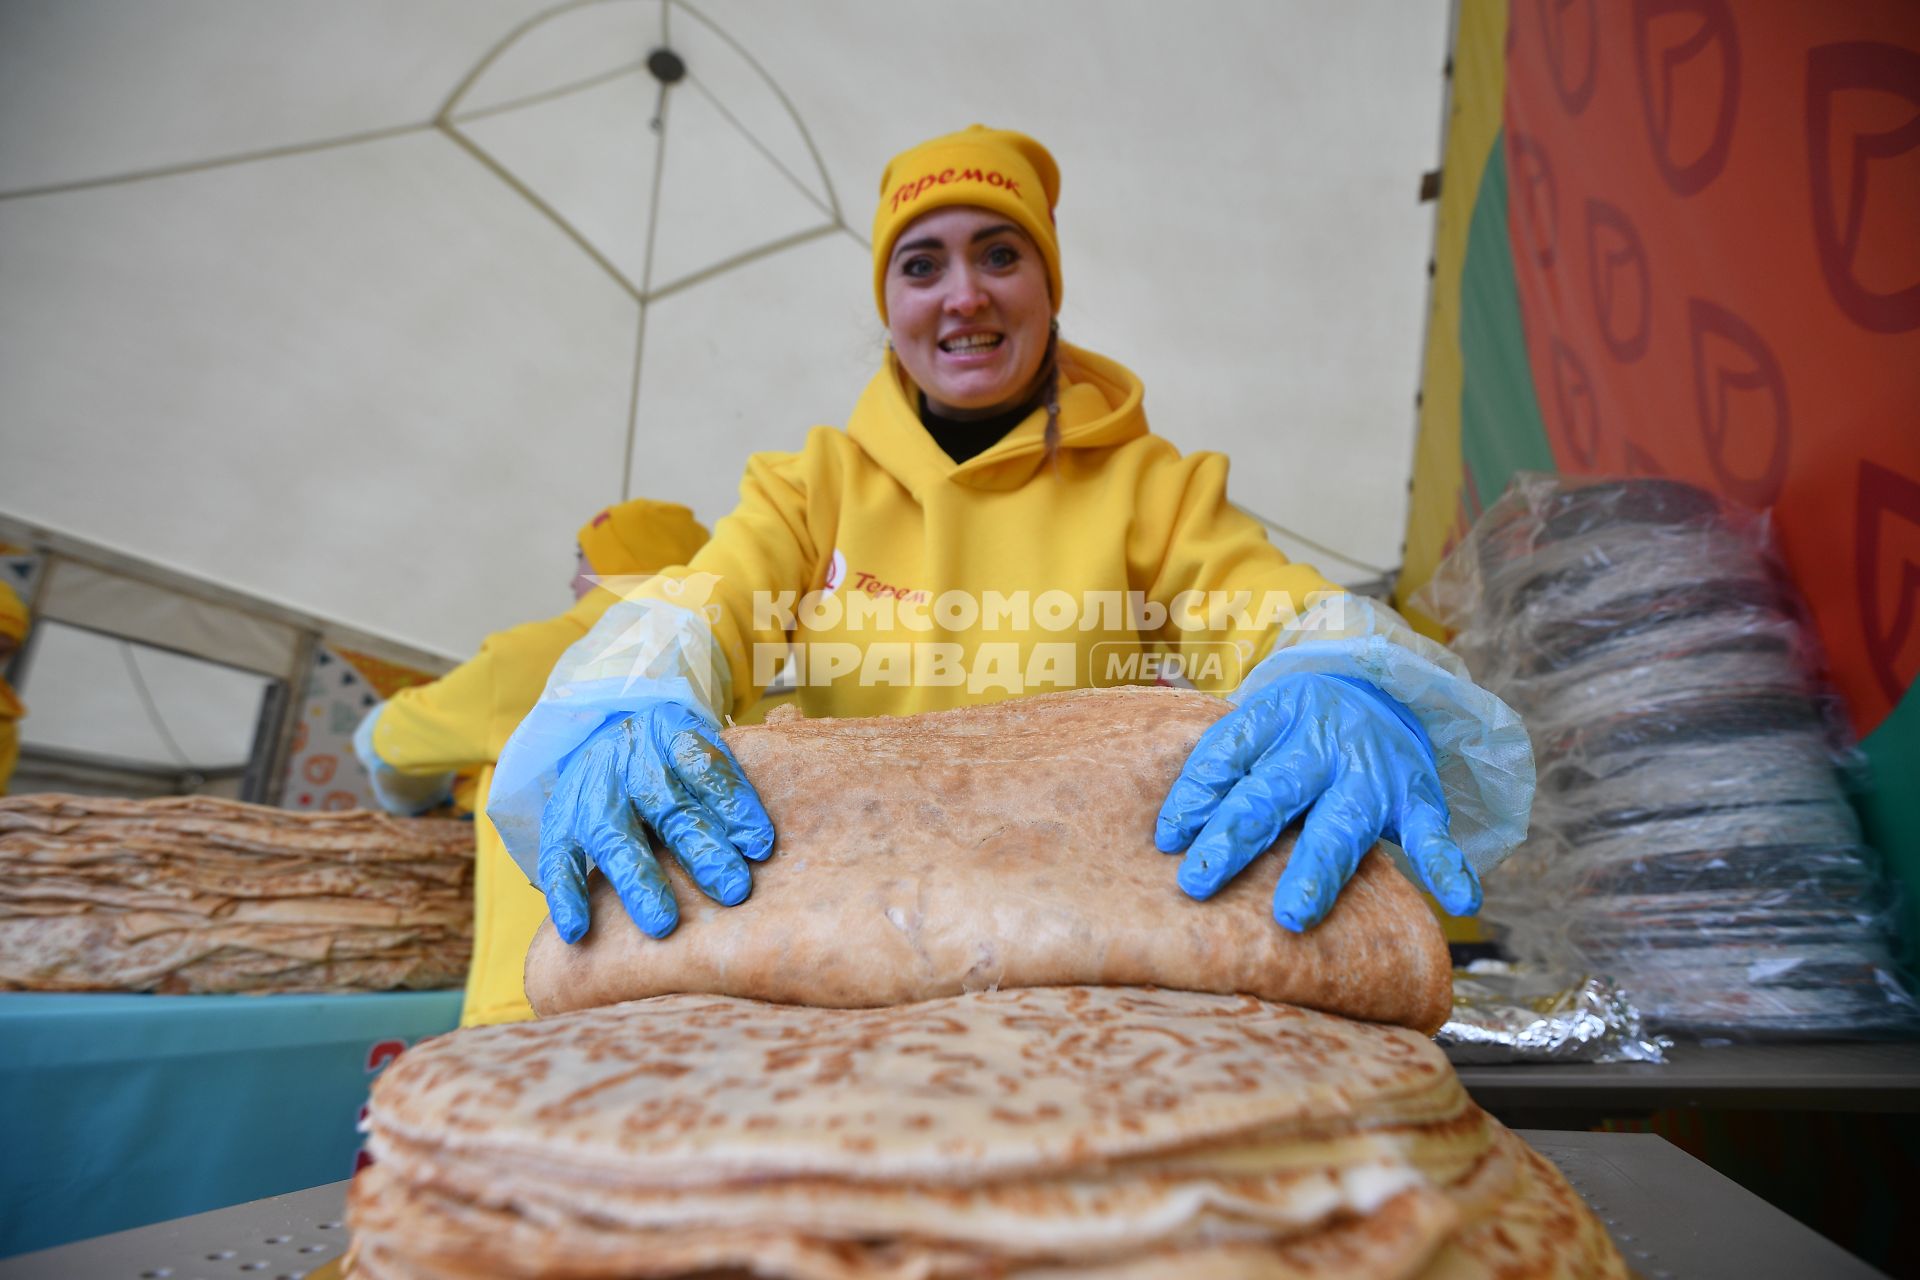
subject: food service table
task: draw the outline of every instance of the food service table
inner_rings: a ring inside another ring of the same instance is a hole
[[[1556,1164],[1607,1224],[1630,1266],[1647,1280],[1691,1280],[1701,1278],[1864,1280],[1881,1274],[1657,1136],[1529,1131],[1521,1135]],[[298,1280],[344,1251],[347,1236],[341,1221],[346,1183],[336,1183],[1,1261],[0,1280],[212,1280],[271,1277]]]
[[[187,995],[0,993],[0,1258],[344,1178],[352,1174],[360,1142],[356,1124],[373,1076],[408,1044],[456,1025],[460,991],[326,995]]]
[[[1633,1063],[1572,1063],[1459,1066],[1456,1072],[1476,1103],[1509,1122],[1538,1123],[1551,1113],[1586,1122],[1596,1115],[1618,1115],[1681,1107],[1726,1109],[1901,1113],[1920,1112],[1920,1042],[1838,1043],[1759,1043],[1706,1047],[1685,1042],[1673,1048],[1665,1065]]]

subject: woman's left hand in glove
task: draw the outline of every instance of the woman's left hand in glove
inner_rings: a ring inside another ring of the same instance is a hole
[[[1301,933],[1323,919],[1366,852],[1382,837],[1402,847],[1425,886],[1452,915],[1472,915],[1482,901],[1478,879],[1450,834],[1448,813],[1427,735],[1409,710],[1381,689],[1355,677],[1302,672],[1275,679],[1210,727],[1199,740],[1161,807],[1155,843],[1163,853],[1185,853],[1177,883],[1195,899],[1208,899],[1270,846],[1297,816],[1308,813],[1274,896],[1274,918],[1287,929]]]

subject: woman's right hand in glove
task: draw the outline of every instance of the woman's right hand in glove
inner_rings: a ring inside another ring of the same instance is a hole
[[[586,872],[594,866],[610,881],[633,921],[648,935],[663,939],[679,924],[679,905],[656,857],[662,842],[703,892],[723,906],[737,905],[752,891],[749,863],[767,859],[776,839],[771,819],[733,756],[706,721],[681,703],[657,698],[643,700],[632,714],[595,732],[566,765],[541,814],[538,878],[558,934],[568,943],[577,942],[589,929]]]

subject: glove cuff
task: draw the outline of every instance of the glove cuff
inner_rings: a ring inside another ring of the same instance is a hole
[[[1329,674],[1329,678],[1356,689],[1389,713],[1415,737],[1429,764],[1437,768],[1432,741],[1425,727],[1409,708],[1375,684],[1355,676]]]
[[[1480,874],[1494,867],[1526,837],[1535,785],[1535,771],[1530,741],[1519,715],[1498,698],[1475,685],[1457,655],[1415,631],[1389,607],[1350,594],[1314,608],[1278,637],[1275,648],[1229,697],[1237,703],[1286,674],[1313,673],[1344,677],[1392,701],[1396,715],[1411,716],[1422,729],[1448,807],[1450,834]]]
[[[731,677],[705,615],[697,609],[650,598],[618,600],[558,661],[539,700],[514,732],[501,752],[491,788],[488,813],[514,862],[537,884],[541,816],[562,772],[574,755],[608,725],[619,723],[652,699],[671,702],[688,709],[718,733],[723,709],[731,704]]]
[[[352,745],[356,756],[366,771],[374,798],[382,810],[395,816],[412,817],[438,807],[450,799],[455,775],[451,773],[416,775],[404,773],[390,765],[380,756],[374,743],[377,720],[384,707],[381,703],[372,708],[359,722],[352,737]]]

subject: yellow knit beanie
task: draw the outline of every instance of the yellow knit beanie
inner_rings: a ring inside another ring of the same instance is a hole
[[[696,521],[687,506],[642,498],[604,508],[580,529],[577,540],[595,574],[604,577],[651,573],[666,567],[686,564],[708,539],[708,531]]]
[[[924,142],[894,157],[883,174],[872,236],[876,301],[883,321],[887,319],[884,282],[895,239],[910,222],[935,208],[957,205],[980,207],[1006,215],[1029,235],[1045,260],[1054,308],[1061,306],[1063,287],[1054,214],[1059,192],[1059,171],[1047,148],[1025,134],[976,126]]]

